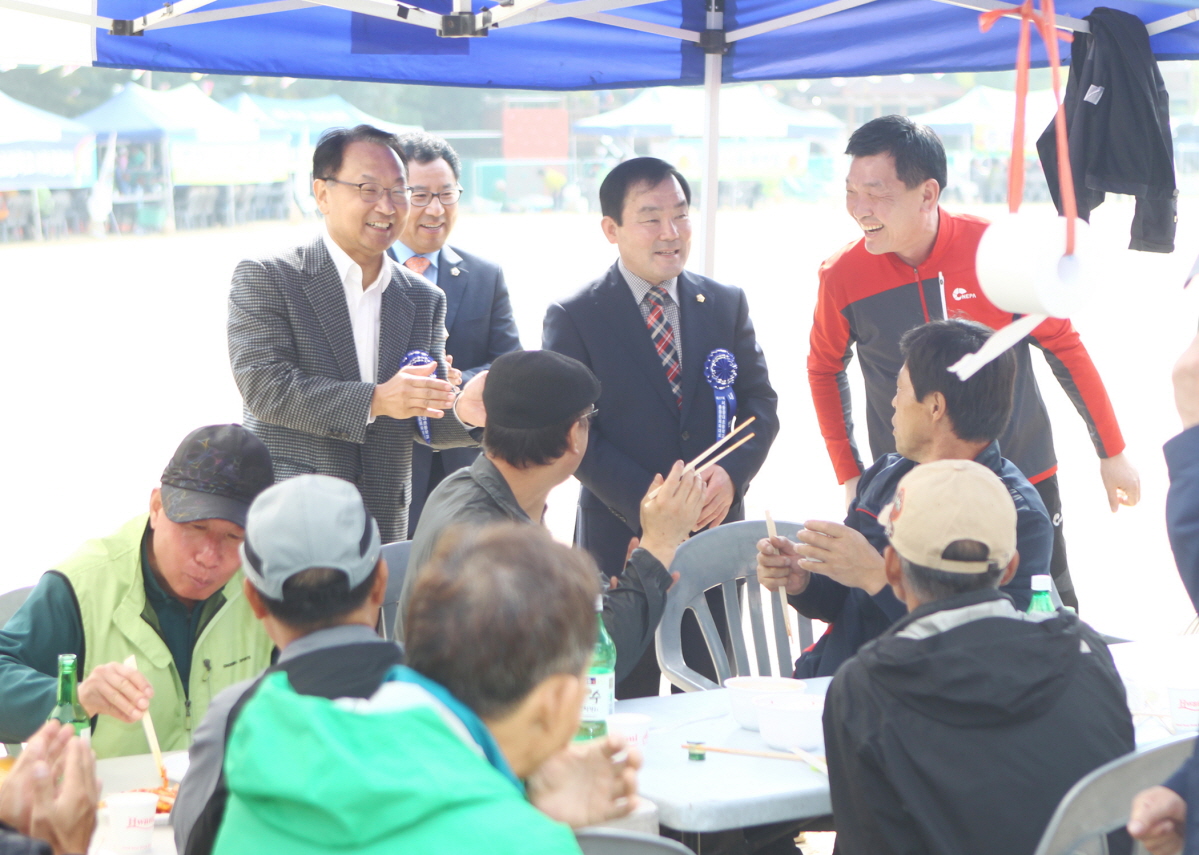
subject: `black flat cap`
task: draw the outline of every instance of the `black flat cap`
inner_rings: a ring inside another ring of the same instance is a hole
[[[570,357],[546,349],[508,352],[493,361],[485,383],[483,395],[488,424],[511,429],[536,429],[562,423],[584,411],[599,398],[601,383],[587,366]]]

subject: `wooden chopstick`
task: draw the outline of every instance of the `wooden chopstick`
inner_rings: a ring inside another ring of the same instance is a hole
[[[756,416],[751,416],[750,418],[737,424],[730,432],[723,436],[685,466],[684,471],[689,471],[694,469],[702,462],[743,429],[751,424],[756,420]]]
[[[793,638],[791,624],[787,613],[788,601],[786,595],[786,589],[785,584],[778,589],[778,598],[782,607],[782,613],[788,639]],[[769,510],[765,510],[765,520],[769,538],[773,539],[777,537],[777,529]]]
[[[711,459],[695,470],[698,474],[714,465],[733,451],[756,436],[755,432],[750,432],[735,443],[727,447],[719,454]]]
[[[164,786],[168,783],[167,775],[159,743],[149,710],[144,712],[141,720],[146,738],[154,758]],[[123,661],[126,666],[137,669],[136,655],[131,655]]]
[[[827,763],[817,756],[809,752],[799,748],[790,749],[799,757],[805,761],[814,770],[821,773],[827,777],[829,773]]]
[[[731,431],[691,461],[684,466],[683,472],[696,471],[702,471],[714,463],[738,445],[754,436],[753,432],[734,445],[727,449],[721,455],[705,464],[697,470],[697,465],[727,442],[736,434],[756,420],[756,416],[751,416],[750,418],[740,423]],[[661,485],[646,496],[646,500],[653,499],[662,488]]]
[[[817,771],[827,775],[827,766],[815,756],[800,749],[792,749],[793,753],[714,747],[699,743],[685,743],[681,747],[691,752],[706,752],[753,757],[794,761],[806,763]]]

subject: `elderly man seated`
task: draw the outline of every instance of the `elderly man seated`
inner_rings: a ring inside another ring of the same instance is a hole
[[[1122,683],[1102,638],[1070,611],[1030,615],[1019,611],[1000,589],[1017,572],[1017,509],[1007,485],[988,468],[969,460],[942,460],[915,467],[899,481],[893,501],[883,508],[879,520],[890,541],[884,556],[887,582],[909,613],[840,668],[830,687],[823,715],[838,852],[844,855],[919,853],[926,855],[1003,855],[1032,852],[1061,797],[1081,776],[1134,748],[1132,724]]]
[[[414,538],[413,549],[401,598],[396,637],[402,637],[405,606],[418,576],[445,530],[457,525],[475,526],[504,521],[541,525],[549,492],[573,476],[588,449],[591,422],[601,383],[586,365],[570,357],[549,350],[509,352],[493,361],[483,395],[488,418],[483,437],[484,455],[446,478],[430,495]],[[603,619],[617,649],[616,680],[620,681],[638,663],[651,640],[663,613],[666,592],[674,581],[668,570],[676,550],[696,527],[703,508],[704,486],[701,475],[684,471],[680,460],[666,476],[656,475],[641,506],[641,537],[632,551],[617,585],[605,591]]]
[[[569,826],[552,820],[535,805],[574,825],[594,820],[584,788],[563,792],[563,751],[577,731],[586,688],[586,672],[596,637],[595,599],[599,591],[595,564],[585,553],[554,543],[547,533],[535,527],[498,526],[462,544],[451,544],[424,569],[411,596],[405,638],[408,665],[393,668],[372,698],[333,701],[300,693],[287,673],[269,674],[236,718],[224,764],[230,798],[214,849],[216,855],[272,851],[292,853],[436,852],[441,853],[579,853]],[[632,773],[614,776],[599,801],[632,801]]]
[[[256,674],[269,664],[273,646],[242,596],[239,549],[250,502],[274,480],[270,455],[261,441],[239,425],[217,425],[194,430],[179,446],[150,497],[149,512],[133,518],[109,537],[87,542],[76,554],[44,574],[29,598],[0,632],[0,743],[26,740],[55,708],[57,656],[68,652],[78,656],[79,701],[92,720],[92,746],[99,758],[149,751],[140,718],[150,712],[163,750],[185,749],[211,698],[224,688]],[[138,667],[122,664],[132,654]]]
[[[897,452],[881,456],[861,477],[844,523],[807,521],[797,543],[778,537],[759,541],[758,577],[767,588],[785,587],[791,604],[803,615],[831,624],[826,634],[796,662],[795,677],[830,676],[864,644],[880,634],[905,613],[904,604],[891,593],[884,570],[883,552],[887,541],[878,517],[883,506],[892,500],[898,481],[918,464],[945,459],[975,460],[1001,478],[1016,500],[1018,542],[1022,557],[1017,574],[1004,582],[1004,589],[1021,609],[1031,601],[1030,576],[1049,573],[1054,531],[1043,501],[1023,473],[1004,457],[996,438],[1003,430],[1011,414],[1016,367],[1015,356],[1008,350],[964,382],[947,369],[965,355],[979,351],[993,331],[973,321],[951,319],[931,322],[906,332],[900,345],[905,361],[898,375],[892,422]]]

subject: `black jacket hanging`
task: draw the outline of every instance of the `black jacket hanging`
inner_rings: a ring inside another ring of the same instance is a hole
[[[1075,33],[1071,53],[1071,69],[1064,99],[1072,170],[1079,216],[1086,221],[1108,191],[1137,197],[1131,233],[1130,249],[1170,253],[1174,247],[1177,207],[1168,93],[1151,50],[1146,26],[1133,14],[1098,6],[1087,18],[1091,33]],[[1061,213],[1055,130],[1052,122],[1038,140],[1037,147],[1054,202]]]

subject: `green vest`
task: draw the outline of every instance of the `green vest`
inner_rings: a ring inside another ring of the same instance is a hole
[[[234,683],[257,676],[270,662],[273,644],[252,612],[242,590],[242,574],[240,569],[221,591],[225,601],[202,629],[194,647],[189,690],[186,695],[171,653],[155,628],[142,617],[147,605],[141,565],[141,543],[149,515],[139,515],[109,537],[86,542],[78,552],[56,569],[71,584],[80,612],[84,636],[84,669],[80,681],[101,664],[124,661],[129,655],[136,655],[138,668],[155,689],[149,707],[162,751],[188,749],[194,727],[200,722],[213,696]],[[150,752],[140,721],[129,724],[101,714],[92,735],[92,746],[99,758]]]

